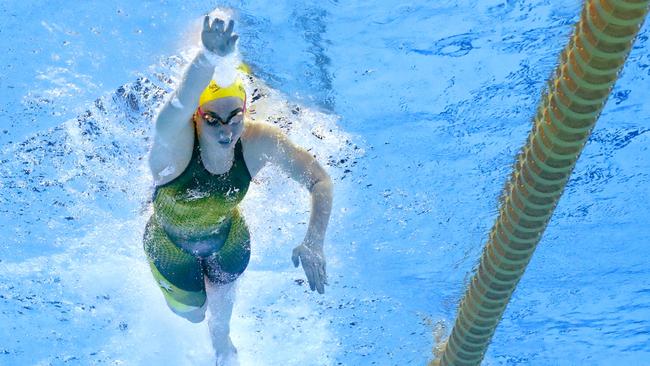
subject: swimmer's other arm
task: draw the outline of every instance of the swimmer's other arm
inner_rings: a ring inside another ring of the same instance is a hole
[[[307,277],[311,290],[315,290],[322,294],[327,283],[326,263],[323,246],[332,206],[333,192],[331,179],[327,173],[311,154],[305,150],[293,144],[279,128],[265,124],[251,123],[247,126],[246,138],[251,142],[245,146],[245,157],[249,156],[253,159],[246,159],[247,163],[255,173],[267,162],[278,164],[291,178],[300,183],[311,192],[311,212],[308,230],[302,244],[293,249],[292,260],[296,268],[301,263]],[[254,164],[248,164],[250,160]]]

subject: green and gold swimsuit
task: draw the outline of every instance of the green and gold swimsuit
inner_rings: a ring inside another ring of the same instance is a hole
[[[237,206],[243,199],[248,189],[251,177],[243,157],[241,141],[239,139],[235,146],[233,165],[228,172],[218,175],[213,174],[206,170],[201,159],[198,138],[195,137],[192,158],[182,174],[173,180],[156,188],[153,201],[154,213],[146,226],[144,237],[144,247],[153,273],[165,296],[168,303],[175,311],[186,312],[203,305],[206,297],[205,293],[204,276],[214,283],[221,284],[235,280],[247,267],[250,257],[250,234]]]

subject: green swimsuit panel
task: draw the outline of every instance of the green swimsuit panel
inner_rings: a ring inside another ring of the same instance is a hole
[[[251,178],[243,157],[241,141],[236,142],[233,165],[228,172],[220,175],[215,175],[206,170],[201,160],[200,151],[196,140],[191,161],[180,176],[168,183],[157,187],[153,202],[156,218],[169,236],[172,241],[187,251],[200,256],[208,255],[220,248],[216,247],[223,244],[228,234],[234,211],[245,195],[249,186]]]
[[[236,141],[233,165],[228,172],[218,175],[213,174],[206,170],[201,159],[198,139],[195,137],[192,157],[187,167],[180,176],[169,182],[156,188],[153,201],[154,213],[147,224],[144,237],[144,248],[150,263],[152,271],[168,302],[177,311],[182,312],[184,306],[195,307],[202,306],[205,301],[204,276],[214,283],[225,283],[233,281],[244,271],[250,258],[250,236],[245,222],[239,212],[237,206],[243,199],[248,189],[251,177],[243,157],[241,141]]]

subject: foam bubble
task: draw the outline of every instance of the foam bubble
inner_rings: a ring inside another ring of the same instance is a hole
[[[224,57],[220,57],[215,55],[217,58],[213,64],[215,65],[215,70],[212,78],[216,81],[218,85],[222,86],[226,86],[232,84],[241,73],[236,69],[241,63],[241,58],[238,52],[236,51]]]

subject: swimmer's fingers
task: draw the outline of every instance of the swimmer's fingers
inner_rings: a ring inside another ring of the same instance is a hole
[[[324,289],[325,282],[324,273],[321,271],[323,270],[319,268],[314,270],[315,277],[315,285],[316,289],[319,294],[324,294],[325,290]]]
[[[326,263],[324,258],[320,256],[318,256],[315,264],[316,266],[317,277],[318,277],[317,289],[320,294],[321,294],[325,293],[324,286],[328,284],[327,280],[326,267]]]
[[[205,15],[203,25],[203,31],[209,31],[210,29],[210,20],[209,15]]]
[[[226,36],[230,36],[232,33],[234,26],[234,22],[231,18],[228,23],[224,32],[224,33]]]
[[[324,259],[323,259],[320,268],[319,266],[320,276],[324,285],[329,285],[328,280],[326,269],[326,263]]]
[[[325,265],[325,260],[320,252],[304,245],[301,245],[293,249],[292,258],[294,266],[298,267],[301,263],[311,290],[323,294],[324,292],[324,285],[327,283]]]
[[[224,21],[218,18],[215,18],[210,28],[212,31],[216,31],[218,33],[223,33],[224,31]]]
[[[239,37],[238,35],[233,33],[234,26],[234,22],[231,18],[231,20],[229,20],[228,24],[224,32],[224,36],[228,38],[227,42],[229,46],[234,48],[234,46],[237,41]]]
[[[298,267],[300,263],[299,258],[299,248],[301,247],[297,247],[293,249],[292,256],[292,261],[294,265],[294,267]]]
[[[310,288],[312,291],[316,290],[316,271],[314,271],[313,265],[307,264],[307,266],[303,260],[303,268],[307,277]]]
[[[312,291],[315,290],[320,294],[324,294],[324,283],[325,279],[323,266],[324,262],[323,258],[317,253],[310,251],[309,254],[310,256],[306,267],[309,268],[309,272],[311,272],[311,279],[314,281],[310,281],[310,286]],[[303,267],[305,267],[305,262],[303,259]]]
[[[234,47],[234,46],[237,41],[239,37],[239,36],[235,34],[228,40],[228,43],[230,47]]]
[[[221,19],[215,17],[211,22],[210,18],[206,15],[204,22],[203,30],[201,34],[201,39],[206,49],[220,56],[225,56],[232,53],[235,49],[235,45],[239,37],[232,32],[234,28],[234,21],[230,19],[225,30],[224,28],[225,22]]]
[[[308,250],[304,245],[299,245],[294,251],[300,259],[301,263],[309,284],[311,291],[315,290],[315,280],[313,262],[313,258],[310,258],[310,254]],[[294,259],[294,264],[297,263]]]

